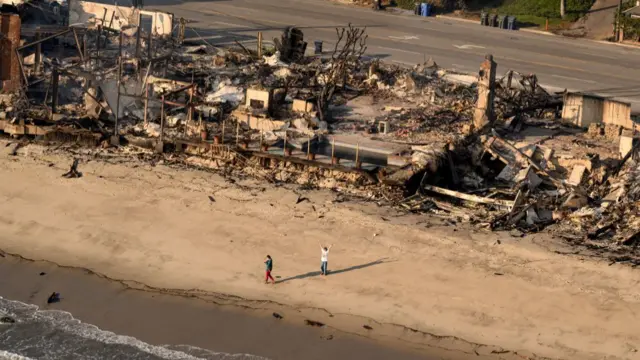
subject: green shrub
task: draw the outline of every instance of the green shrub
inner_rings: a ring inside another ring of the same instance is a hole
[[[465,3],[470,11],[475,12],[483,8],[486,12],[539,18],[560,19],[560,0],[466,0]],[[569,21],[574,21],[586,14],[596,0],[566,0],[566,15],[564,20]],[[416,2],[421,2],[425,1],[436,5],[436,10],[443,11],[444,4],[455,5],[459,5],[460,1],[444,0],[395,0],[396,6],[404,9],[413,10]]]
[[[415,6],[416,0],[395,0],[395,3],[398,8],[400,8],[410,10],[414,10]]]
[[[637,40],[640,36],[640,19],[634,19],[624,15],[621,18],[620,26],[622,27],[624,34],[624,39],[632,39]],[[623,3],[622,10],[626,10],[635,6],[635,1],[628,1]],[[618,15],[616,12],[616,17],[614,21],[618,21]]]
[[[498,9],[500,13],[507,13],[511,15],[524,15],[541,17],[546,18],[560,18],[560,0],[515,0]],[[586,14],[595,1],[593,0],[566,0],[566,7],[565,11],[566,15],[565,20],[574,21]]]

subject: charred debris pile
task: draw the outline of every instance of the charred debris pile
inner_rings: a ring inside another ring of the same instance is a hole
[[[267,47],[258,33],[258,46],[235,42],[225,47],[213,46],[203,39],[185,40],[188,22],[168,14],[87,2],[74,2],[68,12],[68,25],[35,30],[16,15],[2,14],[4,42],[13,51],[3,53],[0,104],[0,132],[31,140],[74,143],[102,152],[117,152],[129,147],[142,148],[183,163],[259,177],[271,182],[289,182],[311,187],[329,188],[417,212],[428,212],[455,222],[465,221],[490,230],[551,231],[574,244],[608,252],[616,260],[638,263],[637,247],[640,242],[638,143],[628,104],[586,94],[550,94],[537,84],[537,77],[510,71],[498,79],[495,63],[489,54],[475,77],[442,70],[432,59],[408,69],[366,57],[366,30],[350,26],[336,29],[335,47],[311,56],[302,30],[290,26]],[[147,31],[139,19],[152,12],[154,21]]]

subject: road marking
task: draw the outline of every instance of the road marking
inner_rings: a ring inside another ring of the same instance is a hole
[[[222,38],[223,36],[212,35],[210,36],[199,36],[183,39],[186,41],[191,41],[206,40],[210,40]]]
[[[402,50],[403,49],[392,48],[375,45],[374,45],[371,47],[379,48],[384,50],[401,52],[410,54],[419,55],[425,55],[422,53],[412,51]]]
[[[388,36],[389,38],[397,40],[417,40],[420,39],[416,36],[403,36],[399,37],[395,36]]]
[[[457,64],[450,64],[454,67],[460,68],[464,68],[465,66]]]
[[[595,81],[578,78],[571,77],[553,74],[550,76],[554,77],[559,78],[576,81],[587,83],[596,84],[598,83]]]
[[[396,60],[391,60],[391,62],[404,65],[412,66],[416,65],[414,63],[410,63],[402,61]]]
[[[245,25],[242,25],[238,24],[230,23],[219,21],[213,21],[210,23],[214,23],[218,24],[223,25],[240,28],[249,28],[249,29],[251,28]]]
[[[474,45],[452,45],[455,47],[459,49],[472,49],[474,48],[483,49],[486,47]]]

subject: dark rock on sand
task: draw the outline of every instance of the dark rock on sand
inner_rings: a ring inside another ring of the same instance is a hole
[[[55,303],[59,302],[60,300],[60,295],[61,294],[53,292],[49,297],[47,301],[48,304]]]
[[[310,326],[321,327],[325,326],[325,324],[317,321],[311,320],[305,320],[305,324]]]
[[[13,318],[6,316],[1,318],[0,319],[0,323],[6,323],[8,324],[15,323],[15,320]]]

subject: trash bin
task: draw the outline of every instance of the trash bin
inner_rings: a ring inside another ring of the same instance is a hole
[[[498,27],[501,29],[506,29],[507,27],[507,16],[503,15],[499,15],[497,20],[498,22]]]
[[[516,17],[514,16],[509,16],[507,22],[507,29],[510,30],[516,30],[517,28]]]
[[[488,24],[488,14],[484,12],[481,13],[480,21],[480,25],[483,26],[487,26]]]
[[[315,48],[314,51],[315,54],[322,54],[323,42],[321,41],[314,41]]]
[[[497,15],[495,14],[491,14],[488,19],[488,26],[493,27],[497,27]]]
[[[430,16],[431,9],[431,5],[427,3],[421,3],[420,15],[426,17]]]

